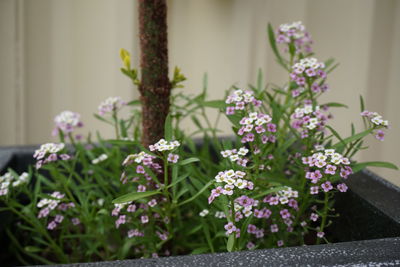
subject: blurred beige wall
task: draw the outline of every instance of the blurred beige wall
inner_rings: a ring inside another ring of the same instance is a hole
[[[233,84],[243,87],[255,82],[257,71],[262,68],[266,81],[281,84],[287,80],[287,76],[275,62],[267,41],[266,26],[269,21],[275,26],[283,23],[301,20],[311,33],[315,42],[314,49],[318,58],[325,59],[334,56],[341,65],[329,78],[330,90],[324,98],[328,101],[342,102],[349,105],[350,109],[336,109],[334,125],[340,133],[347,135],[350,131],[350,123],[354,122],[361,128],[359,112],[359,94],[365,96],[368,110],[377,111],[390,121],[392,126],[384,142],[369,138],[370,150],[361,152],[358,158],[362,160],[380,160],[391,161],[400,166],[398,154],[400,144],[397,139],[400,133],[397,101],[400,97],[400,1],[394,0],[269,0],[168,0],[169,46],[171,71],[174,65],[181,67],[188,79],[185,83],[187,94],[201,91],[203,74],[208,73],[210,99],[222,99],[225,90]],[[98,129],[105,137],[112,136],[112,130],[92,117],[99,103],[109,96],[120,96],[128,100],[137,97],[137,93],[127,78],[120,74],[119,48],[124,47],[132,52],[136,66],[138,60],[137,9],[135,0],[34,0],[0,0],[0,145],[25,144],[36,144],[52,140],[53,117],[62,111],[67,109],[81,113],[88,130]],[[372,169],[394,183],[400,184],[400,177],[397,171]],[[229,125],[224,119],[220,124],[222,129],[229,129]],[[190,130],[191,124],[187,123],[183,127]]]

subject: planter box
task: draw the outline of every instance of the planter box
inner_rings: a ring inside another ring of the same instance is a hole
[[[170,257],[155,259],[145,259],[79,264],[79,266],[179,266],[229,266],[244,265],[253,266],[266,265],[270,266],[281,265],[285,266],[302,265],[344,265],[348,266],[357,264],[366,265],[400,265],[400,188],[395,186],[372,173],[365,170],[351,176],[346,183],[350,189],[347,193],[337,194],[335,209],[341,216],[335,220],[333,225],[329,228],[332,244],[310,246],[225,253]],[[2,173],[9,167],[19,172],[25,171],[28,165],[34,163],[32,156],[37,146],[26,146],[22,147],[8,147],[0,148],[0,173]],[[0,237],[4,226],[0,225]]]

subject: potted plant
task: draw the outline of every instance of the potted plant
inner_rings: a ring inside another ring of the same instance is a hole
[[[198,260],[223,261],[228,257],[258,256],[258,260],[274,260],[260,249],[284,247],[295,247],[269,252],[281,255],[295,251],[299,253],[306,250],[296,246],[362,239],[362,233],[369,232],[373,238],[399,236],[399,213],[391,201],[382,206],[382,200],[374,196],[371,200],[362,195],[370,189],[367,185],[362,192],[363,179],[370,179],[366,183],[380,189],[380,193],[398,200],[398,188],[390,187],[369,173],[356,173],[367,166],[378,166],[398,169],[393,164],[384,162],[369,162],[359,163],[352,160],[354,154],[363,148],[363,137],[373,133],[381,141],[388,124],[378,113],[366,111],[361,97],[361,115],[366,129],[359,131],[352,127],[352,136],[343,139],[329,124],[329,109],[345,106],[335,102],[320,104],[317,99],[328,90],[327,77],[336,66],[333,60],[322,62],[312,56],[310,36],[300,22],[281,25],[275,32],[270,24],[268,31],[271,46],[280,65],[288,71],[289,82],[282,87],[265,85],[260,71],[256,85],[250,85],[248,89],[231,88],[224,100],[207,101],[207,83],[205,78],[204,91],[196,96],[188,96],[176,90],[185,79],[177,67],[172,80],[168,79],[166,15],[165,1],[139,1],[141,51],[141,72],[133,68],[128,51],[121,49],[122,71],[138,87],[141,94],[140,101],[126,102],[117,97],[110,97],[100,104],[97,118],[115,128],[115,139],[105,140],[98,134],[95,142],[90,134],[84,139],[76,133],[83,125],[79,113],[64,111],[55,118],[55,132],[61,142],[44,144],[34,151],[16,154],[14,150],[2,152],[7,156],[0,159],[6,163],[0,181],[1,215],[6,223],[2,225],[2,238],[8,240],[8,252],[3,255],[5,263],[9,255],[20,264],[40,263],[45,264],[117,260],[129,258],[156,258],[160,256],[213,253],[226,251],[235,253],[160,259],[155,263],[194,263]],[[352,224],[345,221],[356,217],[345,203],[346,196],[353,199],[351,203],[366,215],[378,213],[378,222],[385,222],[386,230],[374,235],[372,230],[346,231]],[[216,108],[231,121],[234,138],[218,139],[218,120],[213,124],[206,115],[205,108]],[[363,242],[370,248],[377,244],[392,244],[391,250],[384,251],[382,255],[394,258],[399,238]],[[191,118],[199,128],[193,133],[185,133],[178,127],[184,118]],[[121,119],[119,111],[128,107],[133,109],[132,115]],[[33,155],[31,168],[21,163],[26,154]],[[191,137],[196,133],[203,133],[203,139],[197,144]],[[143,265],[154,263],[153,259],[134,262]],[[310,251],[327,250],[324,246],[311,247]],[[369,254],[363,254],[366,260],[376,259]],[[338,244],[327,247],[336,251]],[[348,194],[349,185],[354,192]],[[284,55],[279,49],[284,46]],[[136,107],[141,104],[141,113]],[[357,199],[360,194],[365,200]]]

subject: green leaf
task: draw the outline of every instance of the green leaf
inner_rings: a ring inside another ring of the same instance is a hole
[[[372,132],[372,129],[368,129],[368,130],[362,132],[344,139],[341,141],[332,146],[332,148],[336,149],[343,146],[348,144],[349,143],[364,137]]]
[[[184,160],[179,162],[179,165],[183,166],[191,163],[201,161],[197,158],[193,157],[189,158],[188,158]]]
[[[158,191],[148,191],[144,192],[132,192],[117,198],[112,201],[113,204],[116,204],[129,202],[144,198],[158,194],[160,194],[160,192]]]
[[[214,183],[214,180],[212,180],[208,182],[202,189],[197,192],[197,194],[196,194],[190,198],[183,201],[178,204],[178,206],[180,206],[188,203],[192,201],[202,194],[207,188],[208,190],[208,187]]]
[[[356,172],[365,168],[366,167],[370,166],[371,167],[376,167],[387,168],[391,169],[398,170],[398,168],[395,164],[388,162],[378,161],[374,161],[376,162],[364,162],[355,164],[353,168],[353,171]]]
[[[206,101],[201,103],[201,105],[206,106],[204,107],[219,108],[225,108],[226,106],[226,104],[224,100],[213,100],[211,101]]]
[[[95,118],[106,123],[110,124],[111,125],[115,125],[110,121],[109,121],[97,114],[93,114]]]
[[[257,90],[260,91],[264,88],[262,88],[263,82],[263,76],[261,68],[259,68],[257,78]]]
[[[129,102],[126,104],[132,106],[139,105],[141,104],[140,100],[133,100]]]
[[[228,252],[232,252],[234,246],[235,240],[235,236],[234,236],[235,234],[233,233],[231,234],[230,235],[227,242],[227,248]]]
[[[42,251],[42,249],[34,246],[26,246],[24,249],[26,252],[35,253]]]
[[[284,61],[278,50],[276,43],[276,41],[274,31],[272,26],[269,22],[268,27],[268,34],[270,45],[277,59],[278,63],[284,67],[285,69],[289,71],[289,70]]]
[[[330,103],[327,103],[320,106],[336,107],[341,107],[348,108],[348,106],[344,104],[340,103],[332,102],[328,102]]]
[[[208,85],[208,75],[206,72],[203,77],[203,91],[201,95],[202,95],[204,99],[205,96],[207,91]]]
[[[344,141],[337,131],[332,128],[331,126],[327,125],[326,126],[332,133],[340,142],[344,147],[346,144],[345,145]]]
[[[271,193],[274,193],[282,190],[286,188],[285,186],[278,186],[280,187],[275,187],[267,190],[261,193],[256,195],[254,198],[256,199]]]
[[[193,255],[202,254],[208,252],[209,252],[209,248],[207,247],[202,247],[194,249],[191,253]]]
[[[365,109],[364,99],[363,98],[361,94],[360,96],[360,105],[361,111],[362,113]]]
[[[167,117],[166,116],[165,125],[165,129],[164,127],[165,133],[165,138],[167,141],[171,141],[173,136],[172,121],[171,115],[169,113]]]

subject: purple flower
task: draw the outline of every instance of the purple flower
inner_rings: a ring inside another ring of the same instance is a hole
[[[337,185],[337,189],[341,192],[346,192],[348,189],[347,185],[343,183]]]
[[[144,174],[145,172],[144,167],[140,165],[139,164],[136,168],[136,172],[139,174]]]
[[[327,174],[329,174],[334,175],[337,168],[336,166],[328,164],[326,167],[325,172]]]
[[[48,224],[47,229],[52,230],[53,230],[57,227],[57,223],[54,221],[52,221]]]
[[[226,112],[227,115],[233,115],[235,112],[235,107],[229,106],[231,107],[227,107]]]
[[[382,130],[378,130],[376,133],[375,137],[377,140],[384,141],[384,138],[385,134]]]
[[[314,194],[312,195],[317,194],[319,193],[319,187],[317,186],[314,186],[310,187],[310,194]]]
[[[168,156],[168,162],[174,163],[178,163],[177,162],[179,158],[179,155],[170,153]]]
[[[247,232],[251,234],[253,234],[257,231],[257,227],[255,225],[251,224],[249,224],[247,228]]]
[[[72,218],[71,221],[73,225],[77,225],[81,223],[80,222],[79,218]]]
[[[64,220],[64,216],[63,216],[59,214],[57,214],[54,220],[56,223],[60,223]]]
[[[149,217],[147,215],[143,215],[142,217],[141,215],[141,220],[142,224],[145,224],[149,222]]]
[[[250,242],[248,242],[246,246],[248,250],[249,249],[250,250],[255,248],[255,247],[254,243]]]
[[[226,230],[226,234],[228,235],[235,231],[236,231],[236,229],[235,225],[231,222],[230,222],[224,226],[225,230]]]
[[[272,123],[268,123],[267,126],[267,130],[270,132],[276,132],[276,125]]]
[[[325,233],[323,232],[317,232],[317,237],[322,238],[324,237]]]
[[[310,218],[310,220],[315,221],[313,222],[317,221],[319,216],[315,213],[311,213]]]
[[[278,225],[276,224],[272,224],[270,227],[271,232],[274,233],[279,231]]]
[[[130,212],[135,212],[137,207],[135,206],[137,205],[132,204],[128,206],[127,211]]]
[[[321,185],[321,188],[325,191],[323,192],[328,192],[333,189],[333,187],[330,181],[327,181]]]
[[[284,209],[280,211],[280,216],[281,214],[282,219],[290,218],[291,214],[290,213],[287,209]]]

